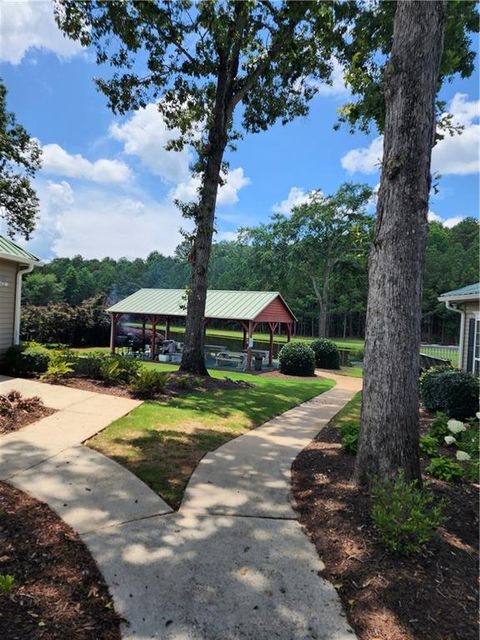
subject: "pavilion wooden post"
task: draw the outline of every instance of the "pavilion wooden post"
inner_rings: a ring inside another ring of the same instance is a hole
[[[244,324],[242,323],[243,334],[242,345],[242,350],[245,350],[247,346],[247,330]]]
[[[290,342],[291,338],[291,333],[292,323],[287,323],[287,342]]]
[[[251,344],[251,340],[253,337],[253,333],[256,326],[257,325],[253,321],[249,321],[248,328],[248,336],[247,359],[247,371],[251,371],[252,349]]]
[[[143,317],[142,324],[142,349],[144,352],[145,346],[146,326],[146,321],[145,317]]]
[[[170,339],[170,319],[171,318],[167,317],[166,320],[165,339],[168,340]]]
[[[122,314],[112,313],[111,316],[111,321],[110,344],[110,350],[112,354],[115,354],[116,338],[116,331],[117,325],[120,319]]]
[[[268,362],[270,368],[271,367],[273,363],[273,345],[274,333],[279,323],[271,322],[269,322],[269,331],[270,335],[269,346],[269,358]]]
[[[157,320],[156,316],[151,318],[152,328],[151,349],[151,361],[155,360],[156,344],[156,332]]]

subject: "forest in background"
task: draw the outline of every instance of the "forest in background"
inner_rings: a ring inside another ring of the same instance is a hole
[[[164,256],[155,251],[145,259],[85,259],[80,256],[69,258],[56,258],[26,277],[23,289],[23,304],[27,306],[50,306],[63,302],[75,307],[87,300],[100,297],[103,305],[111,304],[143,287],[152,288],[182,288],[187,285],[189,270],[187,245],[181,244],[173,256]],[[319,301],[306,271],[313,268],[299,249],[301,238],[295,244],[295,250],[280,241],[278,229],[274,220],[271,224],[243,232],[237,241],[220,242],[213,245],[209,274],[209,289],[280,290],[298,319],[296,335],[318,335]],[[437,222],[429,223],[423,302],[423,342],[453,344],[458,338],[458,316],[445,309],[444,305],[436,300],[440,293],[478,281],[479,224],[474,218],[467,218],[449,229]],[[365,250],[352,249],[347,258],[334,264],[329,280],[329,298],[327,312],[327,335],[334,337],[363,337],[364,331],[367,290],[367,246]],[[314,262],[316,255],[312,246],[310,253]]]

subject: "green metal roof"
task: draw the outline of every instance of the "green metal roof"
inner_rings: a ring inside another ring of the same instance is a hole
[[[41,263],[40,259],[19,246],[9,239],[0,235],[0,258],[5,258],[17,261],[23,263]]]
[[[279,296],[287,308],[288,307],[279,292],[208,290],[207,295],[205,317],[214,319],[254,320],[264,308]],[[111,307],[106,311],[113,313],[152,315],[167,316],[186,316],[187,301],[185,289],[148,289],[144,288],[129,296]]]
[[[480,282],[471,284],[461,288],[444,293],[440,295],[439,300],[455,299],[464,298],[476,298],[480,296]]]

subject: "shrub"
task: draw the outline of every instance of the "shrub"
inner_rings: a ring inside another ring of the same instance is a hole
[[[432,458],[429,465],[426,469],[426,472],[432,476],[441,480],[448,481],[456,481],[462,479],[464,472],[462,467],[458,463],[453,461],[446,457],[440,456],[442,457]]]
[[[29,376],[44,373],[48,367],[50,359],[50,355],[47,350],[40,346],[35,346],[17,345],[9,348],[5,355],[4,366],[7,373],[17,376]]]
[[[404,554],[408,554],[418,552],[422,546],[430,540],[443,521],[443,502],[435,504],[434,497],[428,487],[420,488],[416,481],[410,483],[406,482],[403,473],[399,473],[395,481],[374,483],[372,490],[372,518],[380,540],[389,550]]]
[[[302,342],[290,342],[283,346],[279,353],[279,364],[280,372],[288,375],[309,376],[313,376],[315,368],[315,354],[309,346]]]
[[[360,427],[359,423],[354,421],[346,422],[341,425],[341,432],[342,436],[341,443],[346,452],[353,455],[357,454],[358,447],[358,443]]]
[[[332,369],[340,369],[340,357],[339,350],[336,344],[330,340],[321,338],[323,339],[317,339],[310,343],[310,348],[314,351],[316,366],[321,368]]]
[[[443,369],[430,370],[421,376],[420,383],[421,400],[428,411],[444,411],[449,417],[461,420],[474,416],[478,408],[479,382],[476,377],[464,371],[442,368]]]
[[[151,369],[142,369],[134,379],[130,383],[129,388],[133,395],[139,398],[148,399],[153,398],[164,391],[166,383],[169,377],[169,373],[167,372],[156,371]]]
[[[104,359],[101,364],[101,378],[107,385],[128,384],[137,377],[140,367],[140,362],[136,359],[119,355],[113,355]]]
[[[439,445],[443,445],[445,436],[449,435],[448,424],[448,417],[445,413],[441,412],[437,412],[434,419],[431,424],[429,430],[429,435],[435,439]]]
[[[437,439],[429,435],[425,435],[420,437],[419,442],[420,455],[425,458],[431,458],[437,454],[438,450],[438,444]]]
[[[108,357],[108,356],[100,352],[79,356],[75,364],[75,375],[101,381],[102,377],[102,364]]]

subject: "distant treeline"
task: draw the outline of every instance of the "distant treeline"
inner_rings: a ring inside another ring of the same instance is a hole
[[[188,246],[180,245],[173,256],[164,256],[157,252],[151,253],[146,259],[114,260],[110,258],[87,260],[78,255],[73,258],[57,258],[26,277],[23,292],[23,302],[27,305],[41,306],[61,302],[74,307],[89,299],[101,297],[106,303],[113,303],[143,287],[158,288],[184,288],[188,282]],[[279,259],[266,252],[264,247],[249,240],[216,243],[213,247],[209,275],[209,287],[213,289],[276,290],[281,292],[298,318],[297,335],[316,335],[318,316],[317,300],[309,282],[305,280],[301,266],[295,263],[295,254]],[[423,305],[423,341],[450,343],[458,337],[458,315],[447,311],[437,298],[440,293],[478,281],[479,223],[471,217],[449,229],[436,222],[430,222],[426,259]],[[328,311],[328,335],[338,337],[362,336],[364,331],[367,291],[367,268],[365,255],[353,255],[351,260],[336,267],[331,278]]]

